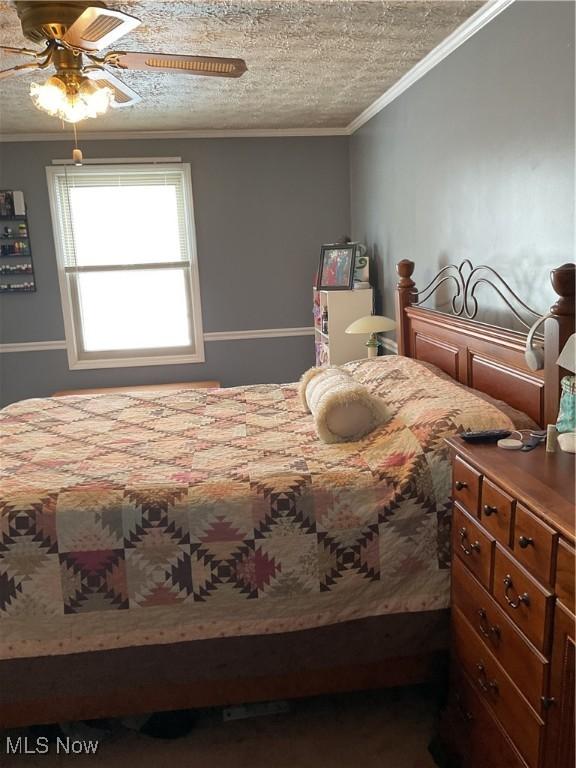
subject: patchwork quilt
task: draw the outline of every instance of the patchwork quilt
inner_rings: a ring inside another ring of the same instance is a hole
[[[317,439],[312,417],[302,411],[295,384],[247,386],[227,389],[89,395],[28,400],[8,406],[0,415],[0,658],[27,657],[227,636],[285,632],[369,616],[444,608],[449,604],[449,523],[450,465],[443,437],[465,429],[509,427],[522,418],[450,380],[436,369],[406,358],[392,356],[347,364],[354,377],[384,399],[395,414],[391,421],[357,443],[326,445]]]

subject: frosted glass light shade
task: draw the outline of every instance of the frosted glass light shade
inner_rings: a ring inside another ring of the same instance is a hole
[[[557,365],[576,374],[576,334],[572,334],[566,342],[557,360]]]
[[[33,82],[30,87],[30,95],[35,106],[42,111],[52,116],[56,116],[66,122],[76,123],[87,118],[93,118],[105,113],[114,101],[114,93],[110,88],[99,86],[85,77],[78,76],[74,77],[70,76],[65,82],[59,75],[54,75],[41,84]]]
[[[384,316],[374,315],[369,315],[360,318],[355,321],[346,328],[346,333],[351,334],[366,334],[379,333],[396,329],[396,323],[391,319]]]

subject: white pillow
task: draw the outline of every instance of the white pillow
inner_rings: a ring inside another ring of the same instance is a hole
[[[304,408],[314,416],[317,433],[321,440],[327,443],[332,443],[358,440],[388,420],[391,414],[383,400],[373,395],[362,385],[356,381],[349,372],[336,366],[321,368],[312,368],[303,374],[299,386],[299,393]]]

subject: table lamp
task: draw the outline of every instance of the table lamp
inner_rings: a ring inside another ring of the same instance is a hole
[[[576,424],[576,378],[574,374],[576,370],[576,334],[572,334],[566,342],[557,360],[557,365],[573,373],[562,378],[561,385],[561,396],[560,405],[556,427],[559,434],[559,443],[564,450],[574,451]],[[564,440],[562,434],[566,434]],[[571,433],[569,438],[567,433]]]
[[[368,334],[368,339],[366,343],[369,358],[377,356],[379,347],[381,343],[377,336],[378,333],[394,330],[396,326],[395,322],[389,318],[377,315],[370,315],[359,318],[346,328],[346,333],[353,334]]]

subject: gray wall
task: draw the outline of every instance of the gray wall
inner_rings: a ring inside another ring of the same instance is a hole
[[[395,263],[404,257],[416,261],[415,279],[422,288],[444,264],[470,258],[474,264],[487,263],[496,266],[528,304],[543,312],[554,299],[548,276],[548,270],[574,258],[574,4],[570,2],[516,2],[355,133],[351,139],[351,209],[353,237],[367,243],[375,256],[384,314],[393,314],[393,290],[396,282]],[[492,314],[490,318],[508,324],[509,318]]]
[[[205,332],[311,325],[310,293],[320,245],[352,230],[353,237],[367,243],[374,254],[384,313],[393,314],[394,264],[406,257],[416,261],[416,277],[421,286],[445,263],[465,259],[497,266],[522,297],[543,312],[553,299],[547,276],[548,269],[574,257],[574,3],[551,2],[516,2],[351,137],[166,141],[88,142],[83,147],[86,157],[182,156],[192,167]],[[313,360],[312,338],[206,343],[206,364],[69,372],[64,351],[1,354],[3,403],[64,388],[162,382],[216,377],[226,385],[263,381],[294,380]],[[0,144],[0,187],[24,189],[28,206],[38,293],[0,297],[1,342],[58,340],[64,338],[44,168],[55,158],[68,156],[72,146],[66,142]]]
[[[85,142],[82,146],[85,157],[131,157],[178,156],[191,163],[203,314],[204,332],[311,326],[311,289],[321,242],[330,242],[350,231],[348,140],[342,136],[329,138],[237,139]],[[0,354],[2,404],[27,397],[44,396],[63,388],[124,385],[215,378],[227,385],[255,382],[295,380],[313,361],[313,338],[306,337],[265,340],[205,343],[206,364],[158,366],[69,372],[65,351]],[[0,296],[1,343],[62,340],[64,333],[45,172],[52,159],[70,156],[71,142],[51,142],[0,144],[0,188],[22,189],[25,194],[38,293]]]

